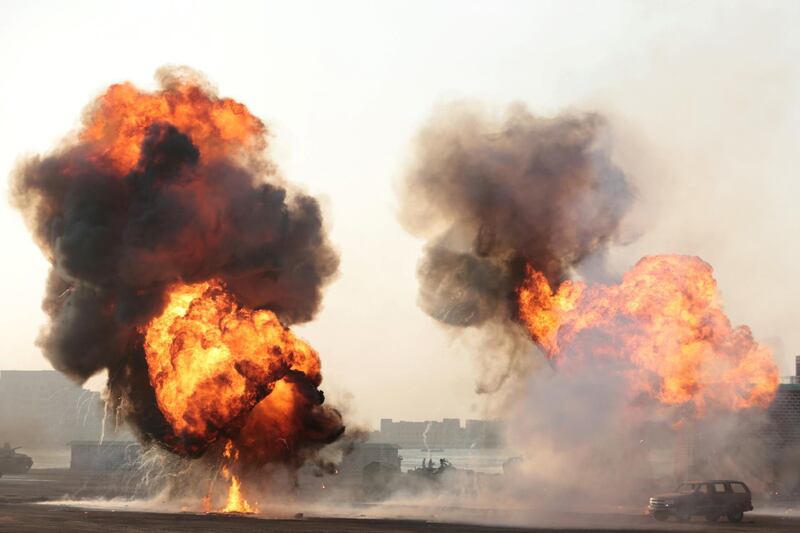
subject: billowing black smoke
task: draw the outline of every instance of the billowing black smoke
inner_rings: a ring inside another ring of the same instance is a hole
[[[170,123],[157,121],[146,127],[137,165],[120,173],[104,158],[106,153],[92,141],[76,139],[50,155],[32,157],[18,166],[11,180],[11,202],[23,212],[37,242],[52,265],[43,306],[51,320],[38,341],[54,367],[81,381],[107,368],[111,395],[143,433],[164,442],[170,440],[168,425],[157,408],[144,357],[141,328],[164,308],[166,287],[178,281],[189,283],[218,277],[244,306],[274,310],[286,325],[311,320],[320,305],[322,289],[338,270],[338,256],[328,240],[319,204],[313,197],[290,189],[272,174],[274,167],[262,153],[206,156],[190,136]],[[195,86],[187,98],[178,94],[179,87],[164,86],[164,101],[215,102],[216,97]],[[113,118],[97,117],[103,106],[95,106],[86,121],[104,120],[113,126]],[[340,424],[330,431],[341,432]]]
[[[419,304],[429,315],[445,323],[458,326],[470,326],[517,319],[516,292],[523,278],[526,263],[543,273],[553,286],[564,280],[571,269],[590,256],[599,253],[617,235],[620,221],[633,199],[632,188],[625,176],[611,161],[603,140],[604,120],[596,114],[565,115],[550,119],[536,117],[519,104],[511,107],[504,122],[495,122],[474,106],[460,105],[438,110],[418,135],[415,161],[402,186],[401,219],[410,232],[428,239],[418,271],[420,283]]]

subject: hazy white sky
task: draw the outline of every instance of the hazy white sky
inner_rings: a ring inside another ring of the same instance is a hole
[[[165,64],[186,64],[205,73],[221,94],[242,101],[274,130],[273,155],[290,181],[323,198],[334,241],[342,254],[341,274],[327,292],[323,311],[315,322],[297,329],[322,355],[326,390],[333,401],[348,403],[352,417],[374,424],[380,416],[422,419],[482,415],[483,398],[475,394],[474,346],[453,340],[416,307],[415,267],[422,243],[408,236],[397,223],[394,188],[408,160],[414,133],[436,103],[466,98],[499,107],[522,100],[535,112],[549,115],[563,109],[595,109],[610,115],[618,163],[631,174],[639,189],[638,207],[627,224],[641,238],[611,253],[611,264],[621,271],[643,254],[676,252],[700,255],[714,266],[733,323],[750,323],[757,338],[775,347],[784,373],[789,373],[791,355],[800,353],[799,304],[795,265],[800,261],[797,161],[800,135],[800,35],[800,4],[793,2],[449,2],[39,2],[27,0],[0,4],[0,170],[7,175],[20,156],[46,150],[79,124],[81,109],[110,83],[125,80],[152,89],[154,70]],[[3,337],[0,368],[37,369],[49,367],[33,343],[45,317],[39,309],[47,266],[16,213],[3,201],[0,211],[2,238],[0,333]]]

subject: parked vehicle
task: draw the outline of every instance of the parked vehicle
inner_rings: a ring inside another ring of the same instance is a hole
[[[674,493],[663,494],[652,497],[649,502],[649,511],[656,520],[664,521],[673,516],[679,521],[688,521],[694,516],[703,516],[710,522],[716,521],[723,515],[727,517],[730,522],[741,522],[743,518],[743,513],[753,510],[751,492],[747,485],[741,481],[729,480],[709,480],[705,481],[692,481],[681,484]]]

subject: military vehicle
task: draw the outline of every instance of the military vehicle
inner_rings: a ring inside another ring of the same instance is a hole
[[[433,460],[434,459],[427,460],[423,459],[422,467],[419,467],[409,472],[409,474],[418,478],[434,481],[438,481],[446,473],[452,472],[456,470],[447,459],[441,458],[437,467]]]
[[[403,489],[409,492],[437,490],[445,490],[453,494],[474,495],[477,488],[476,473],[471,470],[456,468],[447,459],[441,458],[437,463],[432,459],[423,461],[422,466],[408,471],[402,479],[401,485]]]
[[[33,465],[33,461],[30,456],[16,452],[20,447],[12,448],[7,441],[0,450],[0,476],[7,474],[23,474],[28,472]]]
[[[710,522],[717,521],[722,515],[726,516],[730,522],[741,522],[744,512],[753,510],[750,490],[744,482],[732,480],[709,480],[688,482],[681,484],[674,493],[660,495],[650,498],[649,511],[656,520],[663,521],[673,516],[679,521],[685,522],[698,515],[703,516]]]

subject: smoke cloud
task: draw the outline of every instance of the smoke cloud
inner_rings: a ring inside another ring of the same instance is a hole
[[[517,319],[516,290],[524,277],[526,263],[543,273],[552,286],[558,286],[581,261],[603,254],[606,246],[618,237],[620,222],[633,200],[634,190],[624,173],[611,161],[603,116],[595,114],[567,114],[551,118],[536,117],[520,104],[511,106],[501,121],[476,106],[462,104],[439,108],[421,130],[416,143],[415,161],[402,184],[400,219],[409,231],[428,240],[418,271],[420,283],[419,305],[427,314],[446,324],[465,327]]]
[[[328,238],[320,206],[316,199],[287,185],[265,154],[268,129],[240,103],[218,97],[197,74],[177,68],[158,73],[161,88],[156,93],[142,93],[129,84],[114,85],[85,111],[81,132],[50,154],[31,157],[20,164],[11,180],[11,201],[21,212],[51,266],[43,307],[51,319],[38,342],[53,366],[80,382],[104,369],[108,370],[110,397],[146,437],[169,442],[169,427],[157,407],[144,356],[142,328],[163,310],[167,288],[175,282],[190,283],[217,278],[247,308],[273,310],[285,325],[311,320],[320,305],[323,288],[337,272],[339,259]],[[312,381],[295,386],[296,393],[310,397],[298,407],[311,421],[308,442],[325,442],[341,432],[341,418],[333,410],[321,408],[321,393]]]
[[[517,377],[499,403],[504,417],[510,419],[507,444],[526,458],[511,474],[506,498],[560,505],[568,494],[586,502],[637,501],[643,490],[660,490],[690,474],[726,476],[756,471],[764,464],[730,444],[747,438],[751,450],[763,450],[763,442],[752,438],[765,423],[765,408],[772,399],[779,380],[771,352],[754,341],[748,327],[733,328],[724,313],[710,266],[693,256],[649,256],[623,276],[623,284],[609,283],[603,262],[611,245],[621,241],[622,221],[631,208],[636,193],[628,177],[612,161],[605,120],[598,114],[566,114],[551,118],[536,117],[520,105],[511,106],[499,121],[477,106],[459,104],[438,109],[419,132],[413,165],[401,185],[401,219],[408,231],[427,240],[418,270],[420,307],[433,318],[466,334],[469,328],[485,341],[477,348],[482,360],[480,392],[495,392],[512,376]],[[660,263],[666,267],[652,269],[627,292],[618,289],[640,269]],[[550,363],[531,373],[533,344],[543,350]],[[703,449],[679,464],[674,455],[695,449],[702,433]],[[668,386],[681,388],[682,395],[671,399],[665,391]],[[707,436],[695,419],[714,411],[701,423],[710,428]],[[580,324],[581,332],[571,331],[566,315]],[[642,360],[657,366],[661,374],[642,368]],[[589,283],[570,279],[578,274],[590,277]],[[616,308],[630,310],[630,317],[613,312]],[[731,402],[713,402],[743,394]],[[674,361],[681,368],[667,368]]]

